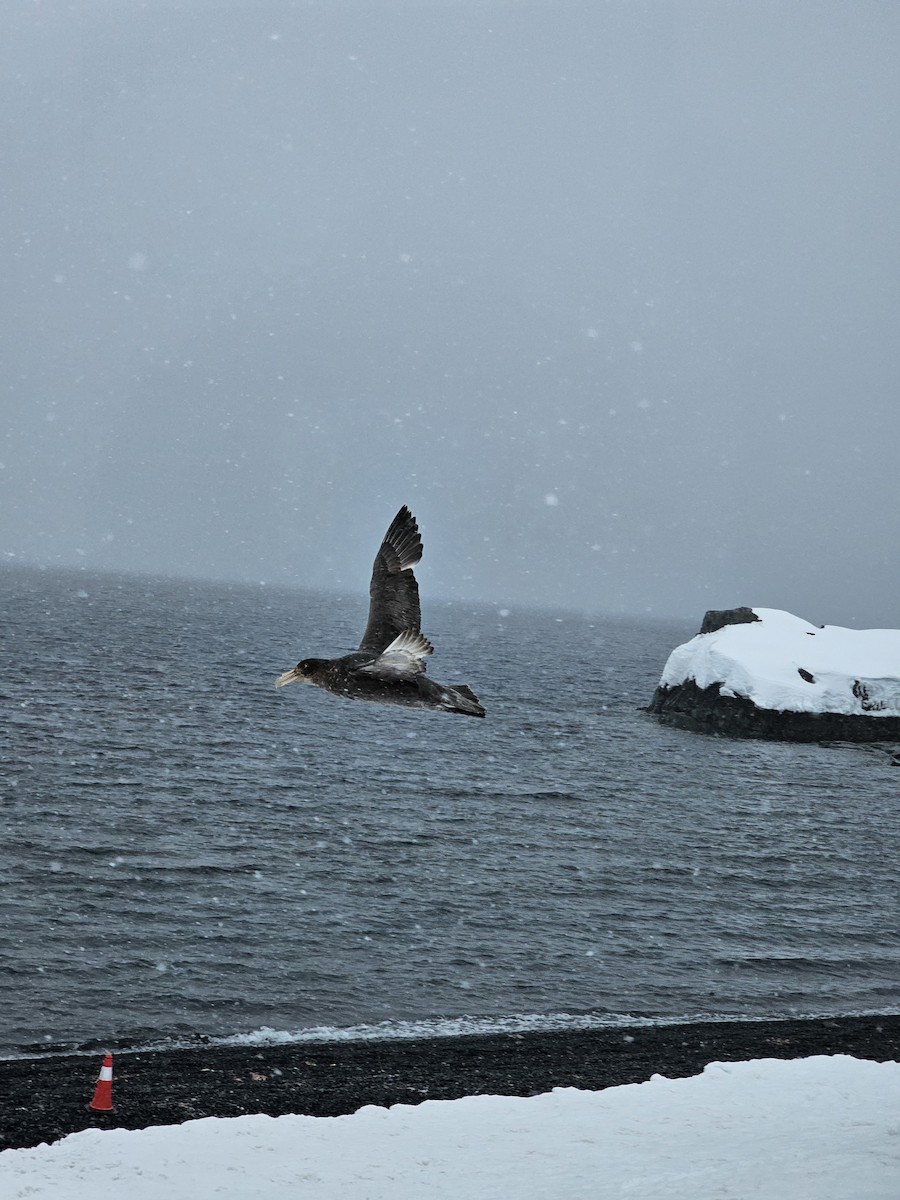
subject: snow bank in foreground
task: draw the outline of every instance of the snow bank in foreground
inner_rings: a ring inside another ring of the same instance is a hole
[[[101,1200],[119,1194],[131,1200],[194,1200],[212,1196],[236,1200],[348,1200],[441,1200],[447,1198],[539,1200],[627,1196],[691,1200],[726,1197],[742,1200],[897,1200],[900,1175],[900,1065],[820,1056],[801,1060],[711,1064],[697,1077],[675,1081],[656,1076],[650,1082],[593,1093],[564,1088],[533,1098],[472,1097],[384,1109],[367,1106],[352,1116],[333,1118],[253,1116],[227,1120],[208,1119],[138,1131],[84,1131],[48,1147],[0,1152],[0,1192],[6,1200]]]
[[[725,626],[713,632],[699,635],[674,650],[667,661],[659,686],[672,688],[694,679],[699,689],[722,683],[721,694],[747,697],[759,708],[777,711],[833,713],[873,717],[900,716],[900,630],[854,630],[833,626],[818,627],[779,609],[753,608],[759,621]]]

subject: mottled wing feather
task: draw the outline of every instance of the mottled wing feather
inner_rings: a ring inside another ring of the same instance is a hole
[[[424,657],[433,653],[433,646],[419,631],[406,630],[390,643],[374,661],[358,668],[357,673],[368,675],[387,680],[400,679],[410,680],[425,671]]]
[[[415,519],[405,505],[400,510],[390,526],[375,559],[370,587],[370,604],[368,622],[359,649],[379,654],[405,630],[419,631],[420,611],[418,588],[412,568],[422,558],[422,544]]]

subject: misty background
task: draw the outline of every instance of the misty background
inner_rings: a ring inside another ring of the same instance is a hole
[[[425,601],[446,599],[700,617],[706,608],[745,604],[783,607],[817,623],[900,626],[900,402],[900,7],[890,0],[497,2],[45,1],[4,6],[0,20],[2,399],[0,403],[0,550],[4,561],[222,578],[365,591],[375,547],[400,504],[408,502],[421,523],[426,555],[418,573]]]

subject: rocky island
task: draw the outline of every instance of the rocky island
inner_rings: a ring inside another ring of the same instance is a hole
[[[853,630],[834,626],[817,626],[782,610],[743,607],[706,613],[699,635],[675,649],[670,655],[648,710],[667,724],[700,732],[798,742],[825,741],[900,742],[900,629]]]

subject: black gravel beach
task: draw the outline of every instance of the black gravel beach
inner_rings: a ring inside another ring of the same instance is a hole
[[[900,1060],[900,1015],[783,1020],[734,1021],[620,1028],[614,1030],[480,1035],[411,1040],[299,1043],[277,1046],[225,1046],[117,1053],[114,1060],[113,1113],[102,1115],[87,1111],[103,1055],[73,1054],[0,1061],[0,1149],[37,1146],[89,1127],[135,1129],[207,1117],[231,1117],[249,1114],[334,1116],[352,1113],[364,1105],[388,1106],[482,1094],[529,1096],[562,1086],[592,1090],[645,1081],[655,1073],[675,1078],[698,1074],[708,1062],[843,1054],[879,1061]]]

